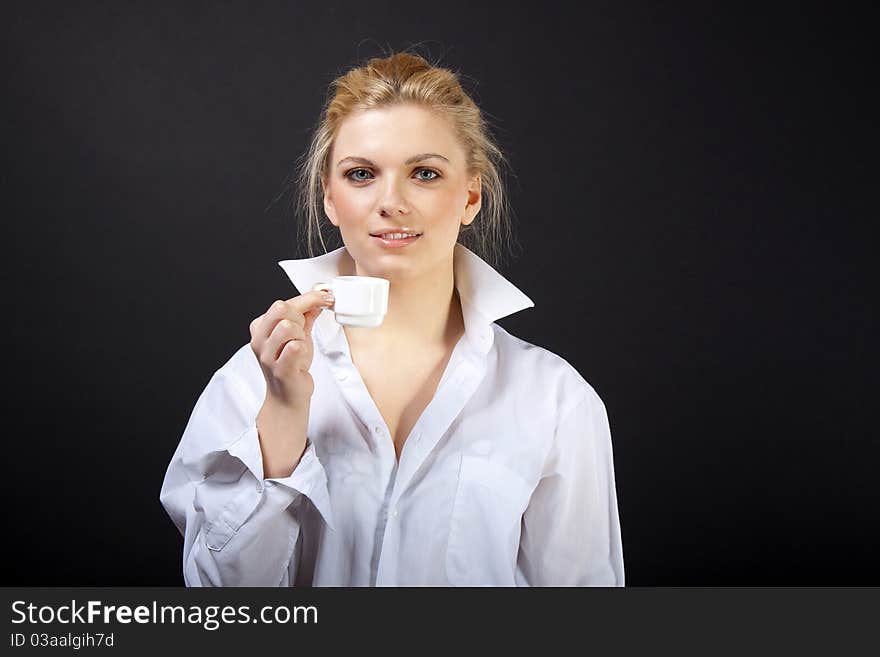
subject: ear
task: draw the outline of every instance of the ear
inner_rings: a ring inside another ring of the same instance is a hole
[[[330,191],[327,186],[326,180],[322,180],[323,198],[324,211],[331,222],[334,226],[338,227],[339,225],[334,204],[330,196]]]
[[[467,196],[467,201],[461,223],[464,225],[468,225],[473,222],[481,207],[481,176],[478,172],[471,180],[468,187]]]

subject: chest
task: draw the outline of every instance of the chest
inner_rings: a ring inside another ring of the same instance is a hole
[[[435,394],[449,361],[452,348],[436,353],[413,356],[398,354],[394,356],[352,352],[352,358],[371,397],[386,423],[392,438],[398,460],[408,436]]]

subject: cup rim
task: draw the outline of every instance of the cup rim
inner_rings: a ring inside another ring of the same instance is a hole
[[[334,279],[339,279],[347,282],[364,283],[377,282],[383,284],[387,284],[389,283],[388,279],[377,277],[366,276],[350,275],[335,276]]]

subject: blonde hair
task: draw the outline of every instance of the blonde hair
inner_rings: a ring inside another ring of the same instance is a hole
[[[332,234],[336,234],[323,209],[324,184],[328,177],[330,152],[341,122],[353,112],[401,104],[414,104],[428,109],[449,120],[465,151],[468,178],[480,173],[481,179],[481,208],[474,221],[460,229],[458,240],[497,269],[516,243],[512,228],[513,218],[502,177],[502,167],[509,167],[507,160],[495,142],[483,114],[462,86],[456,73],[430,63],[418,54],[404,51],[369,59],[366,64],[352,69],[332,81],[308,150],[297,162],[296,211],[300,218],[300,239],[306,246],[310,257],[314,257],[319,246],[328,253],[323,228],[329,225]]]

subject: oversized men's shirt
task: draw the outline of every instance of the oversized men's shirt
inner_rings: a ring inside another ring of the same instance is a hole
[[[511,335],[495,321],[534,305],[528,297],[473,252],[456,243],[453,274],[462,306],[465,332],[454,349],[435,394],[405,440],[399,463],[388,428],[351,358],[347,337],[329,309],[321,312],[313,327],[314,356],[310,370],[316,386],[311,402],[306,451],[290,477],[265,479],[256,422],[267,387],[259,363],[249,343],[241,347],[214,373],[199,397],[167,469],[159,499],[183,537],[182,573],[187,586],[513,586],[624,585],[624,571],[609,422],[604,403],[593,388],[563,357]],[[301,294],[339,274],[345,246],[319,257],[279,262]]]

